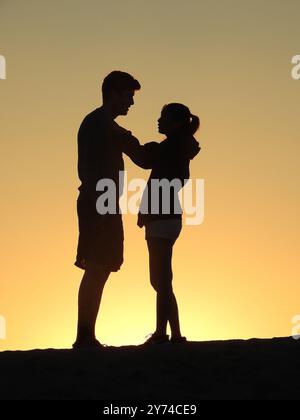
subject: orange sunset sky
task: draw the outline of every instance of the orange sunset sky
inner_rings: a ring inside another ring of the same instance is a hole
[[[205,219],[200,226],[185,226],[174,250],[174,287],[178,298],[183,334],[192,340],[287,336],[292,334],[292,317],[300,313],[299,224],[300,82],[291,77],[292,57],[300,53],[300,4],[298,0],[241,1],[237,0],[138,1],[64,0],[51,2],[34,0],[0,0],[0,53],[6,60],[6,80],[0,80],[0,109],[1,241],[0,314],[6,321],[6,340],[0,339],[0,349],[5,350],[56,347],[70,347],[75,337],[78,289],[83,272],[74,265],[78,235],[76,205],[79,182],[77,175],[77,130],[84,116],[102,103],[100,89],[103,78],[112,70],[128,71],[138,79],[142,86],[127,117],[118,118],[118,123],[131,130],[142,143],[163,138],[157,131],[157,122],[162,106],[169,102],[182,102],[201,118],[202,128],[196,135],[203,149],[191,166],[191,177],[205,179]],[[149,283],[147,251],[144,232],[136,226],[136,216],[127,214],[124,218],[125,240],[125,262],[121,271],[112,275],[105,289],[97,330],[100,341],[109,345],[140,344],[155,328],[155,294]],[[149,172],[136,168],[126,157],[125,161],[129,179],[148,176]]]

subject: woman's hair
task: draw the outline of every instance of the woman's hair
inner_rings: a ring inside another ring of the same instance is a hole
[[[141,87],[139,82],[131,75],[125,72],[119,71],[113,71],[105,77],[102,86],[102,93],[104,102],[108,98],[112,90],[116,91],[120,93],[126,90],[140,90]]]
[[[178,103],[172,103],[164,106],[162,111],[172,116],[170,117],[177,121],[182,122],[182,128],[179,130],[185,134],[189,134],[194,135],[200,126],[200,120],[198,116],[191,114],[191,113],[188,107],[182,104]]]

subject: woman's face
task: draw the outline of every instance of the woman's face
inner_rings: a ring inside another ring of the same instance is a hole
[[[158,120],[158,132],[167,136],[170,136],[174,134],[182,127],[182,123],[177,121],[172,118],[172,115],[166,111],[163,110],[159,119]]]

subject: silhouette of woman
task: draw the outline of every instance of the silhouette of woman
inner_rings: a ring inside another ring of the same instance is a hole
[[[166,333],[168,321],[171,329],[171,343],[181,343],[187,341],[181,334],[177,301],[172,286],[173,275],[172,270],[172,259],[173,247],[182,230],[182,211],[178,197],[178,193],[190,177],[189,167],[190,161],[200,152],[199,144],[193,136],[200,126],[200,121],[198,117],[191,114],[189,108],[184,105],[176,103],[171,103],[163,107],[158,123],[159,132],[167,137],[161,143],[151,142],[141,146],[137,142],[135,148],[124,149],[125,153],[138,165],[146,169],[152,169],[142,200],[138,217],[138,225],[141,227],[145,226],[145,238],[147,242],[149,254],[150,281],[157,294],[157,318],[156,330],[144,344],[161,344],[169,341],[169,337]],[[174,180],[178,181],[172,187],[166,190],[157,189],[157,182],[165,182],[166,180],[173,184]]]
[[[159,133],[166,135],[166,139],[160,143],[149,143],[144,147],[148,149],[148,157],[152,170],[146,189],[144,193],[138,218],[139,227],[145,226],[146,239],[148,247],[151,284],[157,293],[156,312],[157,316],[156,325],[156,330],[144,344],[157,344],[169,341],[169,337],[166,333],[168,321],[171,329],[171,343],[183,343],[187,339],[181,335],[178,306],[172,285],[173,276],[172,269],[172,259],[173,247],[180,234],[182,227],[182,212],[178,196],[180,190],[190,177],[189,167],[190,161],[200,152],[199,144],[193,136],[200,126],[200,121],[198,117],[191,114],[189,109],[185,105],[173,103],[163,107],[158,123]],[[157,190],[153,191],[152,179],[170,181],[179,180],[179,184],[170,189],[170,208],[164,208],[164,201],[168,200],[168,190],[164,191],[155,197]],[[143,213],[145,209],[145,203],[148,203],[148,212]]]

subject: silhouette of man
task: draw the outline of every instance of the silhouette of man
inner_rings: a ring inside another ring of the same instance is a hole
[[[142,87],[130,74],[118,71],[112,71],[104,80],[102,86],[103,105],[86,116],[81,124],[78,134],[78,173],[81,184],[79,188],[80,193],[77,202],[77,210],[79,226],[79,235],[76,260],[74,264],[85,271],[80,286],[78,298],[78,314],[77,337],[72,348],[101,347],[100,343],[95,336],[95,326],[100,306],[103,290],[111,272],[115,272],[119,270],[123,262],[123,228],[119,205],[119,197],[122,192],[123,185],[120,185],[119,172],[124,170],[123,152],[130,149],[128,142],[135,141],[129,136],[122,136],[122,129],[113,120],[120,115],[127,115],[129,109],[134,103],[134,93]],[[96,192],[96,185],[99,180],[105,178],[115,181],[117,210],[115,214],[109,214],[102,215],[97,212],[96,201],[100,194]]]

